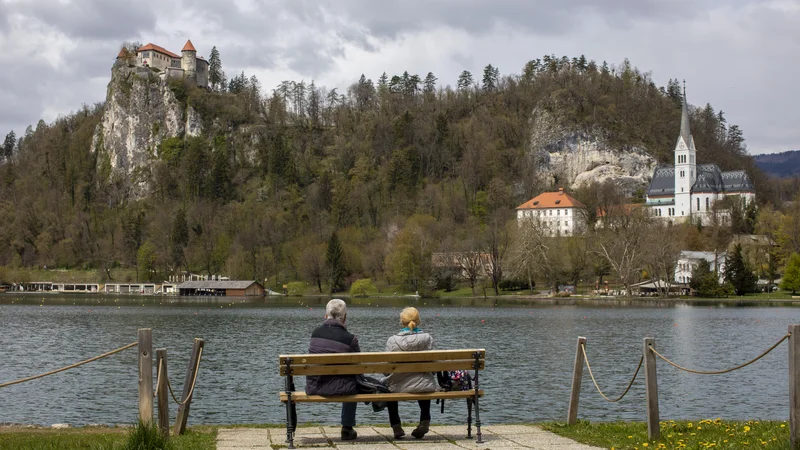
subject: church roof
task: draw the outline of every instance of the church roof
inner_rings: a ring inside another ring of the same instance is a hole
[[[192,51],[196,52],[196,50],[191,41],[192,40],[187,40],[186,44],[184,46],[181,51]]]
[[[729,192],[754,192],[755,188],[750,180],[745,170],[738,170],[734,171],[723,172],[721,175],[724,191]]]
[[[656,168],[650,185],[648,189],[647,195],[651,197],[655,196],[674,195],[675,180],[674,182],[675,172],[674,167],[670,166],[661,166]]]
[[[696,166],[697,176],[695,183],[692,187],[691,192],[707,192],[718,193],[723,191],[723,186],[720,168],[715,164],[702,164]]]
[[[161,53],[170,57],[180,59],[180,56],[167,50],[160,46],[150,43],[144,46],[137,49],[137,53],[145,51],[153,51]]]
[[[517,207],[516,209],[533,209],[556,208],[568,208],[573,207],[582,208],[586,207],[581,202],[564,192],[563,188],[556,192],[546,192],[539,195]]]

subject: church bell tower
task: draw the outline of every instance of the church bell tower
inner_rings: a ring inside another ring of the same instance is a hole
[[[686,99],[685,80],[684,85],[682,104],[682,112],[680,132],[674,151],[675,159],[675,215],[679,217],[682,216],[686,217],[691,215],[691,190],[697,178],[696,163],[696,151],[694,142],[691,134],[688,108],[688,104]]]

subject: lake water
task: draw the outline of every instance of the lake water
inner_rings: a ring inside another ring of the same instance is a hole
[[[617,396],[625,386],[641,356],[643,336],[653,336],[660,353],[685,366],[709,370],[730,367],[755,356],[786,334],[789,323],[800,323],[800,308],[784,307],[758,308],[690,306],[650,307],[514,306],[448,306],[437,300],[362,300],[349,311],[348,329],[359,337],[362,351],[383,351],[387,337],[399,330],[399,312],[407,303],[420,307],[423,329],[434,336],[436,349],[479,347],[487,349],[486,368],[479,378],[487,396],[480,402],[483,423],[497,423],[565,420],[577,336],[587,336],[589,361],[606,395]],[[325,299],[285,300],[283,305],[271,305],[271,299],[248,300],[217,298],[183,300],[154,298],[19,296],[0,295],[0,383],[60,367],[136,341],[137,328],[153,328],[154,347],[168,348],[170,378],[177,393],[181,388],[194,336],[204,338],[206,344],[190,416],[190,424],[283,423],[286,417],[277,395],[283,387],[277,364],[279,353],[306,353],[310,331],[322,321]],[[136,351],[132,349],[88,365],[35,381],[0,389],[0,422],[39,424],[132,423],[137,416],[137,374]],[[724,376],[684,374],[662,362],[657,363],[661,418],[787,419],[788,413],[787,343],[757,363]],[[622,402],[609,405],[598,395],[585,370],[579,418],[595,420],[645,420],[643,372]],[[300,404],[298,408],[300,422],[337,423],[339,406],[332,404]],[[434,404],[433,422],[463,424],[466,409],[462,402],[448,402],[444,415]],[[363,405],[358,411],[359,423],[385,423],[388,417]],[[416,404],[400,403],[403,420],[416,420]]]

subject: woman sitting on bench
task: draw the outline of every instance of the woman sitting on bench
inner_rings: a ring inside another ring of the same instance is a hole
[[[418,310],[413,307],[407,307],[400,314],[401,324],[404,328],[397,334],[388,338],[386,351],[390,352],[401,351],[418,351],[433,350],[433,340],[430,334],[424,332],[418,328],[421,319]],[[405,392],[416,393],[433,392],[437,390],[437,383],[432,372],[424,373],[393,373],[383,380],[391,392]],[[431,416],[430,412],[431,400],[419,400],[420,414],[420,421],[418,427],[413,430],[411,435],[420,440],[429,430]],[[398,402],[387,402],[390,423],[396,440],[406,435],[402,428],[398,408]]]

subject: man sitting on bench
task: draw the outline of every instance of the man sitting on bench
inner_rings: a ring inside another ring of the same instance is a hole
[[[327,303],[324,323],[312,331],[308,354],[360,352],[357,337],[347,331],[346,327],[347,311],[346,303],[340,299],[333,299]],[[357,394],[356,375],[327,375],[323,376],[306,376],[306,393],[310,395],[318,395],[329,396]],[[356,423],[356,402],[350,403],[342,403],[341,422],[342,426],[341,433],[341,440],[353,440],[357,438],[357,433],[353,428]]]

